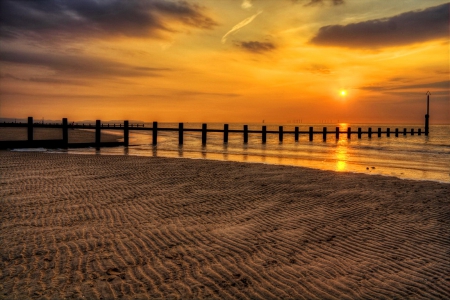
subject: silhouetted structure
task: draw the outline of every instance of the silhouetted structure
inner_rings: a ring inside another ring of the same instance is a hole
[[[248,143],[249,139],[249,134],[261,134],[262,143],[267,143],[267,134],[278,134],[278,139],[281,144],[285,135],[293,134],[297,143],[301,134],[309,135],[309,141],[313,141],[315,134],[322,134],[323,141],[327,141],[327,134],[335,134],[337,141],[342,133],[346,133],[349,140],[353,134],[352,130],[349,126],[346,131],[341,131],[337,126],[335,132],[327,130],[324,126],[322,131],[314,131],[314,127],[309,127],[309,131],[300,131],[299,127],[295,127],[293,131],[285,131],[283,126],[279,126],[278,130],[267,130],[267,126],[263,125],[261,130],[249,130],[248,125],[244,125],[242,130],[230,130],[228,124],[224,124],[223,130],[219,129],[208,129],[206,124],[202,124],[201,129],[195,128],[185,128],[183,123],[179,123],[178,128],[162,128],[158,127],[158,122],[153,122],[152,127],[145,127],[144,124],[130,124],[126,119],[123,124],[102,124],[100,120],[96,120],[95,125],[87,124],[69,124],[67,118],[63,118],[61,123],[53,124],[33,123],[33,117],[28,117],[27,123],[0,123],[0,127],[27,127],[27,140],[19,141],[0,141],[0,149],[15,148],[33,148],[37,147],[52,148],[108,147],[115,146],[129,146],[129,130],[152,131],[152,145],[158,145],[158,131],[178,131],[178,138],[180,146],[184,143],[183,132],[201,132],[202,143],[204,146],[207,142],[207,132],[223,132],[223,142],[228,144],[229,133],[243,133],[243,143]],[[95,143],[69,143],[69,129],[91,129],[95,130]],[[62,140],[34,140],[33,132],[34,128],[62,128]],[[101,142],[101,129],[116,130],[123,130],[124,134],[124,142]],[[372,137],[372,128],[368,128],[368,131],[362,131],[362,128],[358,128],[357,135],[360,140],[363,134],[367,134],[370,140]],[[378,127],[377,134],[379,138],[384,134],[389,138],[391,131],[389,127],[384,131]],[[425,133],[428,134],[428,114],[427,112],[426,119]],[[395,128],[395,137],[399,137],[399,129]],[[403,135],[407,136],[407,128],[403,128]],[[411,136],[415,134],[415,131],[413,127],[410,131]],[[422,129],[418,128],[417,134],[421,135]]]
[[[431,94],[428,90],[427,95],[427,112],[425,116],[425,135],[428,136],[429,132],[429,98]]]

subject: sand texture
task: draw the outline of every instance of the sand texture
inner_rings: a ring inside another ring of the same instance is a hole
[[[450,184],[403,180],[387,177],[338,173],[293,167],[198,160],[116,156],[27,153],[0,151],[1,170],[0,189],[0,299],[60,299],[64,298],[107,299],[353,299],[450,299]]]

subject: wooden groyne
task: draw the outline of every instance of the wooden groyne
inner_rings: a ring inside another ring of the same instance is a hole
[[[261,142],[266,143],[268,134],[277,134],[279,142],[282,143],[285,135],[293,135],[295,142],[298,142],[301,135],[308,135],[309,141],[313,141],[315,135],[321,135],[324,142],[329,135],[334,135],[337,140],[339,139],[341,134],[345,134],[349,140],[355,134],[359,140],[365,134],[369,139],[376,135],[379,138],[383,136],[390,137],[392,133],[396,137],[409,135],[422,134],[422,129],[418,128],[417,133],[414,128],[409,129],[405,128],[401,129],[395,128],[392,132],[390,127],[383,130],[379,126],[375,132],[369,127],[366,132],[359,128],[354,132],[350,126],[346,131],[341,131],[338,126],[332,132],[325,127],[318,131],[311,127],[306,131],[301,131],[299,127],[295,127],[293,131],[284,130],[284,126],[279,126],[277,130],[267,130],[267,126],[262,126],[260,130],[250,130],[248,125],[244,125],[242,130],[236,129],[229,129],[229,124],[224,124],[223,129],[208,129],[207,124],[202,124],[202,128],[185,128],[183,123],[179,123],[178,128],[169,128],[159,127],[157,122],[153,122],[151,127],[147,127],[143,124],[131,124],[126,120],[120,124],[103,124],[100,120],[96,120],[95,125],[89,124],[81,124],[69,123],[67,118],[63,118],[61,123],[44,124],[40,123],[34,123],[32,117],[29,117],[27,123],[0,123],[0,127],[26,127],[28,132],[27,136],[27,140],[19,141],[0,141],[0,149],[17,148],[35,148],[39,147],[48,148],[112,147],[113,146],[129,146],[129,130],[152,131],[152,145],[157,145],[158,141],[158,132],[163,131],[167,131],[178,132],[178,141],[181,146],[184,142],[184,132],[201,132],[202,144],[206,144],[208,133],[223,133],[223,142],[228,143],[229,133],[238,133],[243,135],[243,142],[248,143],[249,134],[261,134]],[[95,143],[69,143],[69,129],[91,129],[95,130]],[[33,133],[35,128],[58,128],[62,129],[62,139],[58,140],[35,140]],[[116,130],[123,130],[124,142],[101,142],[101,129]],[[424,135],[428,135],[427,129]]]

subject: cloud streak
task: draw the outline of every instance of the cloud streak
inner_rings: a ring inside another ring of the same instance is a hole
[[[392,17],[367,21],[345,25],[331,25],[320,28],[318,33],[312,38],[310,42],[317,45],[330,46],[365,48],[376,48],[410,44],[419,42],[448,37],[449,35],[449,3],[421,10],[407,12]]]
[[[37,38],[53,38],[57,37],[76,38],[115,36],[123,36],[142,37],[147,36],[161,38],[163,33],[174,33],[179,26],[209,29],[215,26],[216,22],[206,15],[202,7],[183,1],[176,2],[161,0],[130,0],[124,1],[118,0],[102,1],[80,0],[74,1],[52,0],[29,1],[25,0],[1,0],[0,5],[0,36],[4,38],[11,38],[25,36]]]
[[[257,13],[245,19],[237,24],[222,37],[221,42],[224,43],[226,42],[227,37],[245,26],[251,23],[258,15],[262,13],[262,11],[258,11]]]
[[[362,90],[377,91],[385,91],[400,90],[421,89],[438,89],[450,91],[450,80],[445,80],[447,81],[442,81],[426,83],[422,84],[400,85],[390,86],[391,85],[383,86],[379,85],[375,86],[365,86],[358,88]]]
[[[236,45],[237,46],[242,49],[249,52],[256,53],[260,54],[260,53],[272,51],[276,49],[275,45],[273,43],[269,42],[249,41],[244,41],[242,42],[237,42]]]
[[[45,53],[37,53],[10,51],[0,51],[0,61],[3,63],[9,63],[20,64],[30,66],[38,66],[47,68],[55,73],[56,76],[67,76],[71,78],[103,78],[120,77],[157,76],[162,76],[162,74],[172,70],[167,68],[156,68],[128,65],[96,57],[91,57],[72,55],[49,54]]]

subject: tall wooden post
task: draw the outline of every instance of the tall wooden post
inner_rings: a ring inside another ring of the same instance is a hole
[[[404,137],[405,136],[407,135],[407,130],[408,129],[404,128],[403,133]]]
[[[202,145],[206,145],[207,137],[207,124],[205,123],[203,124],[202,125]]]
[[[323,127],[323,141],[326,141],[327,137],[327,127]]]
[[[378,128],[378,136],[380,139],[381,135],[381,128]]]
[[[418,130],[418,135],[420,136],[422,132],[420,127]]]
[[[413,137],[414,133],[414,128],[412,128],[411,130],[411,134]]]
[[[101,120],[96,120],[95,137],[95,141],[96,147],[100,147],[101,139]]]
[[[295,142],[298,142],[299,138],[299,127],[295,127],[295,134],[294,132],[295,138]]]
[[[262,143],[265,144],[267,139],[267,134],[266,130],[267,132],[267,128],[266,126],[262,126]]]
[[[347,130],[347,138],[350,139],[351,139],[351,135],[352,131],[351,132],[351,127],[348,127]]]
[[[429,132],[429,98],[431,93],[428,90],[427,95],[427,114],[425,116],[425,135],[428,136]]]
[[[68,143],[68,120],[67,118],[63,118],[62,121],[62,129],[63,141],[64,147],[67,147]]]
[[[368,138],[371,139],[372,135],[372,128],[370,128],[372,127],[368,128]]]
[[[243,135],[244,143],[248,143],[248,125],[244,125]]]
[[[336,136],[336,140],[339,140],[340,131],[340,127],[336,127],[336,131],[335,136]]]
[[[129,146],[129,122],[128,120],[124,120],[124,146],[127,147]]]
[[[279,126],[279,142],[283,142],[283,126]]]
[[[158,127],[158,122],[153,122],[152,131],[152,145],[157,145],[157,141]]]
[[[309,127],[309,141],[313,141],[313,127]]]
[[[28,117],[28,142],[32,142],[33,140],[33,117]]]
[[[183,123],[179,123],[179,145],[183,145],[183,133],[184,125]]]
[[[228,124],[224,124],[224,143],[228,143],[228,139],[229,131],[228,133],[229,127],[229,125]]]
[[[358,139],[361,139],[362,135],[362,128],[358,128]]]
[[[399,135],[399,130],[397,127],[395,130],[395,137],[398,137]]]
[[[387,137],[390,137],[390,128],[387,128],[387,133],[386,131]]]

